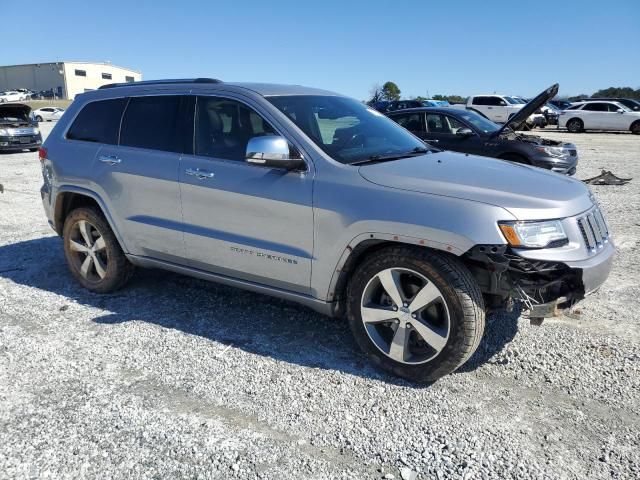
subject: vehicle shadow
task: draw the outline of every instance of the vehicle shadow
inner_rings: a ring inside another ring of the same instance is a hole
[[[359,351],[344,320],[328,318],[300,305],[275,298],[163,271],[139,269],[129,285],[122,290],[108,295],[93,294],[79,286],[67,269],[61,239],[51,236],[0,246],[0,277],[19,284],[58,294],[78,303],[108,311],[90,320],[106,328],[117,328],[118,324],[130,321],[143,321],[221,343],[221,349],[228,345],[256,354],[308,367],[336,370],[393,384],[421,388],[376,369]],[[490,318],[484,339],[476,353],[461,370],[468,372],[476,369],[503,348],[516,335],[518,313]]]

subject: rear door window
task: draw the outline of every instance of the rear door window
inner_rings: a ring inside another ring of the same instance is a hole
[[[191,144],[188,131],[188,116],[186,112],[190,97],[167,95],[165,96],[156,96],[134,97],[130,99],[123,118],[120,136],[120,145],[125,146],[179,153],[190,153],[189,145]]]
[[[586,104],[583,108],[583,110],[587,111],[602,112],[607,112],[609,111],[607,103],[591,102]]]
[[[66,137],[67,139],[116,145],[118,142],[118,134],[123,111],[127,100],[123,98],[114,99],[91,102],[84,107],[77,116],[67,133]]]

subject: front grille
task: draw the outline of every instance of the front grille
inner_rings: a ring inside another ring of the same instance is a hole
[[[592,254],[603,248],[605,244],[609,242],[609,232],[603,216],[598,207],[596,206],[584,215],[578,218],[577,222],[587,248]]]

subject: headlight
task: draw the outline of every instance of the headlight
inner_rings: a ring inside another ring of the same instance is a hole
[[[34,135],[36,135],[40,133],[40,132],[39,128],[34,128],[33,131],[34,131]]]
[[[8,135],[8,131],[5,129],[0,129],[0,135],[2,136],[6,136]]]
[[[562,147],[556,147],[540,146],[535,149],[550,156],[558,158],[566,158],[570,156],[569,151]]]
[[[543,248],[557,241],[568,240],[560,220],[550,220],[552,221],[534,222],[500,222],[499,228],[510,245],[514,247],[527,248]]]

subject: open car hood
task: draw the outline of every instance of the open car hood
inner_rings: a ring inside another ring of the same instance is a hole
[[[494,135],[499,135],[508,127],[514,130],[521,124],[526,121],[528,117],[534,113],[558,93],[559,88],[559,84],[556,83],[542,92],[526,104],[509,119],[502,127],[502,128],[495,132]]]
[[[32,109],[27,105],[23,104],[9,103],[0,104],[0,117],[15,117],[19,118],[23,117],[28,120],[29,119],[29,115]]]

